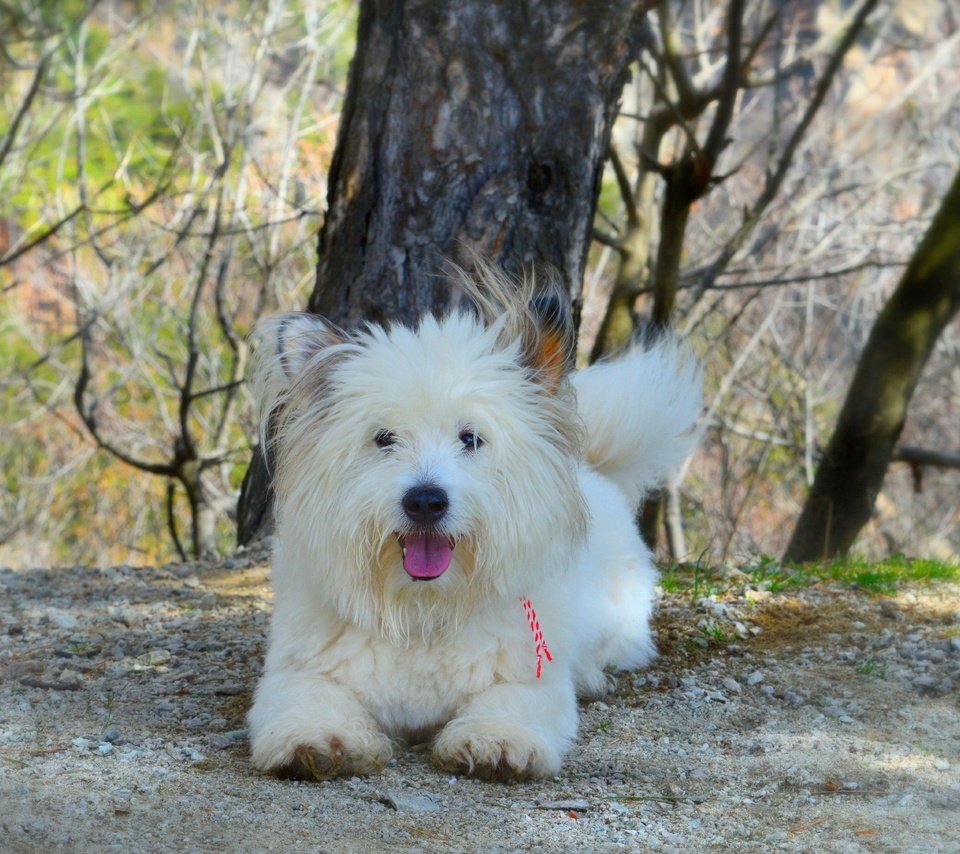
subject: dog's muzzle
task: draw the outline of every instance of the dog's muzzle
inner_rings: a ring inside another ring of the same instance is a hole
[[[449,510],[449,499],[445,490],[432,484],[414,486],[406,492],[401,502],[405,515],[417,528],[409,532],[397,534],[403,557],[404,570],[415,580],[429,580],[437,578],[449,568],[455,543],[452,537],[434,530]]]

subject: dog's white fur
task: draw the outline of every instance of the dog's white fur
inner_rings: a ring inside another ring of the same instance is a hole
[[[643,492],[676,469],[691,448],[700,402],[696,367],[680,346],[667,341],[577,373],[568,384],[537,350],[548,351],[527,304],[529,290],[513,297],[509,285],[488,273],[474,295],[486,319],[464,310],[422,319],[417,328],[370,326],[348,335],[309,315],[283,315],[260,322],[256,384],[262,419],[277,407],[275,600],[265,667],[249,717],[253,762],[261,770],[305,776],[373,772],[390,758],[392,737],[434,731],[433,754],[442,766],[480,774],[539,777],[555,774],[577,731],[577,695],[603,694],[608,682],[604,667],[633,668],[647,663],[655,652],[649,625],[656,577],[649,551],[638,536],[633,515]],[[434,581],[414,581],[404,570],[396,532],[410,530],[400,502],[407,490],[425,482],[443,487],[450,499],[439,529],[456,541],[450,568]],[[520,597],[531,599],[553,658],[536,677],[536,648]],[[484,445],[470,453],[458,437],[467,428],[479,434]],[[374,438],[383,429],[397,436],[393,447],[380,448]]]

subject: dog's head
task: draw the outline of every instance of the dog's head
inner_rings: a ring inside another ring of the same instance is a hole
[[[286,564],[347,619],[399,639],[420,636],[453,625],[484,598],[520,595],[546,573],[565,571],[585,527],[585,510],[575,474],[581,448],[578,418],[565,375],[571,354],[572,331],[561,297],[536,293],[532,286],[508,282],[485,269],[478,282],[464,284],[474,308],[456,310],[440,318],[424,317],[416,328],[368,326],[348,334],[309,314],[278,315],[260,322],[256,383],[262,422],[274,411],[273,448],[279,546]]]

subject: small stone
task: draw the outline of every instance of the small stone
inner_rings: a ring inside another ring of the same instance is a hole
[[[738,694],[741,693],[742,689],[741,685],[734,679],[730,677],[727,677],[722,680],[723,687],[730,691]]]
[[[949,770],[950,766],[950,762],[944,758],[940,758],[934,761],[934,765],[935,769],[939,771],[944,771]]]
[[[886,601],[881,604],[880,609],[881,614],[887,619],[900,620],[904,619],[903,615],[895,604]]]
[[[590,810],[590,805],[586,800],[580,799],[569,799],[567,800],[557,800],[543,801],[538,803],[538,808],[544,810],[552,810],[582,812]]]
[[[207,743],[212,747],[219,750],[226,749],[233,746],[235,742],[224,734],[216,733],[211,733],[206,736]]]
[[[83,737],[79,737],[72,740],[71,744],[78,749],[82,750],[86,750],[91,746],[92,742],[91,740]]]
[[[61,629],[74,629],[80,624],[76,617],[68,613],[58,614],[52,618],[54,623]]]
[[[75,687],[79,686],[81,682],[81,678],[80,674],[73,670],[65,669],[59,675],[58,680],[62,687]]]
[[[113,606],[108,609],[108,615],[112,621],[120,623],[129,627],[140,625],[143,621],[142,615],[134,608],[127,606]]]
[[[120,730],[115,726],[109,726],[104,731],[102,737],[104,741],[113,744],[120,740]]]
[[[758,684],[764,680],[764,676],[762,672],[758,671],[754,671],[746,677],[745,681],[748,686],[754,686]]]
[[[856,721],[849,715],[845,714],[841,714],[837,718],[839,722],[847,724],[852,724]]]
[[[39,661],[15,661],[8,665],[4,673],[7,678],[14,679],[27,675],[42,673],[44,669],[43,663]]]
[[[388,790],[380,794],[379,800],[383,803],[399,812],[423,813],[435,811],[439,808],[439,800],[436,796],[405,790]]]
[[[188,759],[194,762],[201,762],[205,760],[205,756],[198,751],[190,747],[184,747],[179,749],[179,753],[183,758]]]
[[[108,742],[104,742],[99,745],[97,749],[97,753],[104,756],[109,755],[113,752],[114,748],[112,744]]]
[[[222,696],[235,696],[243,693],[245,689],[245,686],[241,684],[225,684],[214,687],[213,692],[215,695]]]
[[[138,657],[138,662],[152,667],[165,665],[172,659],[172,655],[168,650],[162,649],[154,649],[145,654]]]

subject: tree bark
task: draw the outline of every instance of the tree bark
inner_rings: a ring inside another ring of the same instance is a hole
[[[328,209],[320,235],[316,284],[307,309],[347,327],[364,320],[410,322],[457,299],[443,273],[449,260],[467,266],[476,254],[514,271],[545,263],[558,271],[568,285],[576,313],[605,156],[621,92],[641,40],[646,4],[635,0],[571,0],[492,2],[485,0],[363,0],[360,11],[356,48],[329,179]],[[269,496],[252,491],[264,482],[261,459],[247,481],[240,516],[240,542],[252,539],[251,524],[269,524]]]
[[[960,175],[959,171],[901,280],[876,320],[863,352],[833,434],[784,557],[794,561],[808,561],[845,554],[869,518],[906,418],[907,408],[923,368],[942,330],[960,307]]]
[[[365,0],[360,11],[357,53],[352,67],[337,149],[331,166],[328,213],[320,235],[317,280],[308,308],[338,323],[399,318],[408,321],[448,303],[452,295],[442,275],[445,258],[469,264],[471,251],[511,269],[547,261],[567,279],[572,293],[579,293],[602,169],[618,99],[639,40],[642,5],[630,1],[489,3],[484,0]]]

